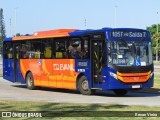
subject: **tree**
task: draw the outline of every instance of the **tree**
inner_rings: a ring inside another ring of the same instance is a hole
[[[6,32],[4,23],[3,10],[1,7],[0,12],[0,49],[1,47],[2,49],[2,42],[3,40],[6,36]],[[1,52],[1,48],[0,50],[0,54]]]
[[[152,25],[148,27],[147,26],[147,30],[149,30],[151,34],[152,37],[156,32],[157,34],[157,25],[155,24],[154,24]],[[160,24],[158,24],[158,28],[158,32],[160,32]]]
[[[156,61],[158,61],[158,54],[160,51],[159,46],[160,34],[160,33],[155,33],[152,37],[152,39],[155,39],[156,43],[156,48],[155,46],[156,50]]]
[[[16,36],[21,36],[21,34],[19,33],[17,33]]]
[[[154,24],[152,25],[148,27],[147,26],[147,30],[149,30],[151,34],[152,38],[152,44],[153,56],[156,56],[156,62],[158,59],[158,55],[160,55],[160,41],[159,43],[160,39],[160,24],[156,25],[157,24]],[[158,34],[157,31],[157,25],[158,27]]]

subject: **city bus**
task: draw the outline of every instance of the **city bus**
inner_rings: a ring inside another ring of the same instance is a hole
[[[94,94],[97,90],[101,90],[105,91],[112,90],[117,95],[125,95],[130,90],[137,90],[145,88],[149,88],[153,86],[154,74],[153,62],[152,57],[152,46],[150,32],[146,30],[142,29],[130,28],[104,28],[100,29],[89,29],[85,30],[73,29],[60,29],[36,32],[31,35],[17,36],[9,38],[5,38],[3,42],[3,78],[11,82],[16,82],[26,84],[27,88],[32,90],[41,87],[57,88],[74,90],[78,90],[81,94],[85,95],[89,95]]]

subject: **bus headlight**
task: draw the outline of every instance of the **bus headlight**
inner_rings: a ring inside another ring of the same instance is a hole
[[[117,74],[116,74],[112,72],[110,72],[110,76],[111,76],[116,79],[117,79]]]

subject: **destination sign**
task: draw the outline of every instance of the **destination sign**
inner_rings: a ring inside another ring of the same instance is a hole
[[[123,38],[132,38],[130,37],[139,38],[144,38],[148,37],[148,35],[147,31],[140,30],[142,31],[138,30],[140,31],[134,31],[136,30],[131,31],[129,30],[130,31],[124,30],[115,30],[111,31],[110,35],[112,36],[110,37]]]

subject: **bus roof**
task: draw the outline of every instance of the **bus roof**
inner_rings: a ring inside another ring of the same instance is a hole
[[[26,40],[33,39],[42,38],[46,38],[59,37],[70,36],[69,33],[69,32],[73,32],[77,30],[78,29],[56,29],[58,30],[54,30],[42,31],[36,32],[32,35],[28,36],[21,36],[13,37],[12,40]]]
[[[93,32],[105,32],[113,30],[142,30],[144,29],[128,28],[104,28],[100,29],[96,29],[98,30],[90,29],[85,30],[71,29],[59,29],[55,30],[41,31],[33,33],[33,35],[19,36],[14,37],[10,38],[5,38],[4,41],[10,41],[14,40],[12,41],[21,40],[29,40],[43,38],[47,38],[60,37],[75,36],[77,36]]]

